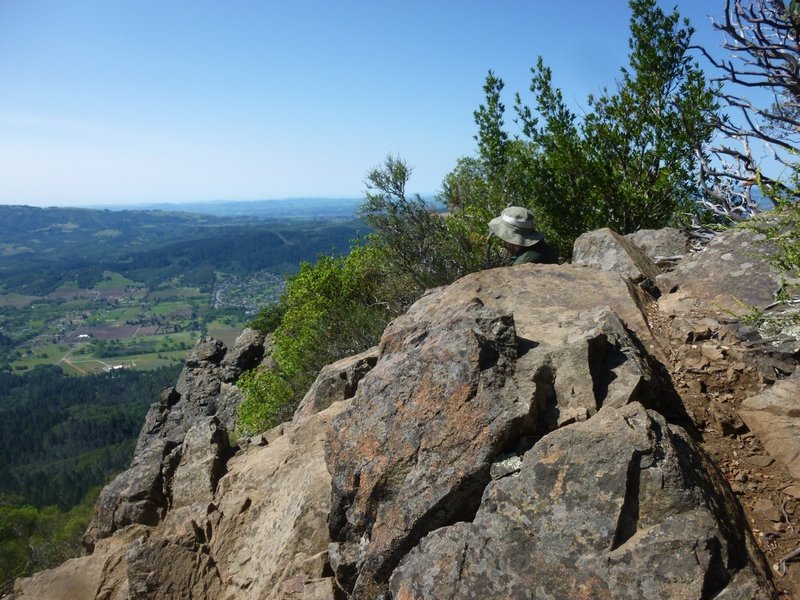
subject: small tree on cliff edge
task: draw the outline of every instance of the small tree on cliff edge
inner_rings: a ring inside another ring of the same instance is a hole
[[[589,97],[590,112],[581,119],[566,106],[561,91],[552,86],[552,74],[541,58],[532,70],[533,109],[524,104],[518,94],[515,108],[522,136],[510,141],[501,126],[503,107],[497,98],[504,84],[490,72],[485,84],[487,102],[475,113],[478,126],[478,159],[462,159],[445,181],[443,199],[455,211],[469,211],[487,200],[475,196],[489,191],[494,213],[511,202],[531,206],[541,226],[566,257],[576,236],[587,230],[607,226],[624,233],[647,227],[662,227],[692,208],[694,196],[698,193],[698,166],[713,132],[713,116],[717,108],[715,97],[698,66],[691,61],[688,50],[693,30],[676,12],[665,14],[653,0],[631,0],[630,61],[613,93],[606,90],[598,97]]]

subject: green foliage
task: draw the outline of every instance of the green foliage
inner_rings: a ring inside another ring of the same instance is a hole
[[[764,235],[766,242],[771,243],[774,249],[769,258],[770,263],[781,272],[783,283],[777,299],[781,303],[791,304],[800,300],[800,203],[797,199],[800,188],[800,166],[793,170],[791,181],[767,187],[762,185],[762,190],[774,204],[774,209],[768,212],[760,213],[743,225]],[[796,322],[800,317],[797,313],[792,312],[793,318]]]
[[[772,212],[760,218],[756,217],[752,224],[755,229],[766,235],[767,239],[776,245],[776,251],[770,258],[771,262],[787,277],[796,281],[800,280],[800,202],[785,199],[776,200],[776,207]]]
[[[260,310],[248,325],[250,327],[266,334],[272,333],[279,325],[285,311],[285,305],[279,302],[268,305]]]
[[[101,489],[97,487],[88,491],[79,504],[64,512],[54,505],[39,509],[32,506],[19,503],[18,499],[0,497],[0,593],[8,592],[15,578],[29,575],[37,571],[57,566],[69,558],[80,556],[82,552],[81,537],[91,518],[93,505]]]
[[[366,198],[359,212],[360,218],[374,230],[369,241],[384,268],[409,285],[408,289],[411,298],[416,298],[421,291],[449,282],[454,266],[449,252],[447,229],[444,217],[436,212],[433,207],[418,195],[407,196],[405,189],[412,171],[403,160],[389,156],[382,165],[371,170],[366,179],[367,191]]]
[[[504,116],[505,107],[499,98],[505,84],[490,70],[483,87],[486,99],[486,104],[479,107],[474,113],[475,121],[479,129],[479,133],[476,137],[478,144],[478,153],[483,158],[489,181],[496,181],[504,175],[507,162],[509,137],[504,128]]]
[[[359,339],[348,339],[336,340],[336,332],[341,330],[343,338],[348,329],[346,321],[350,319],[349,312],[361,306],[374,307],[378,314],[385,314],[385,306],[377,304],[373,292],[377,286],[380,266],[373,261],[370,248],[355,249],[346,257],[338,259],[327,256],[320,257],[314,265],[302,263],[299,273],[288,280],[283,300],[287,308],[280,325],[275,332],[273,340],[275,348],[272,355],[284,372],[293,378],[307,369],[307,365],[312,364],[318,368],[329,362],[345,355],[365,349],[363,341]]]
[[[498,98],[504,84],[490,71],[485,84],[486,101],[475,113],[478,130],[478,158],[461,160],[445,181],[442,197],[454,215],[468,223],[471,232],[508,205],[528,206],[534,213],[539,227],[564,258],[569,257],[574,240],[580,233],[605,226],[623,233],[670,224],[692,209],[697,188],[698,162],[713,131],[712,117],[717,109],[714,94],[697,65],[692,63],[687,51],[693,30],[674,12],[666,15],[653,0],[631,0],[630,67],[623,68],[615,91],[604,90],[600,97],[588,97],[589,112],[581,119],[567,107],[561,91],[553,86],[552,73],[540,57],[532,72],[533,109],[525,104],[517,94],[515,106],[521,137],[510,141],[503,125],[503,105]]]
[[[691,212],[694,198],[698,192],[699,172],[698,155],[709,142],[714,128],[713,116],[718,108],[714,96],[698,66],[692,63],[687,51],[693,31],[686,22],[680,27],[678,13],[664,14],[652,0],[632,0],[630,71],[622,68],[622,79],[615,94],[589,100],[593,109],[584,121],[584,139],[592,151],[590,158],[595,165],[603,192],[599,199],[603,223],[623,233],[666,225],[679,214]]]
[[[161,388],[176,381],[179,367],[172,367],[140,372],[124,370],[78,378],[66,376],[58,367],[38,367],[22,374],[0,373],[0,491],[21,496],[25,502],[40,507],[56,503],[64,510],[78,503],[89,488],[101,484],[110,476],[127,466],[147,408],[157,398]]]
[[[247,435],[268,429],[290,418],[293,410],[296,406],[296,396],[288,377],[276,367],[252,370],[247,372],[236,383],[245,394],[245,401],[239,406],[237,429]]]
[[[239,408],[238,427],[242,433],[249,434],[269,428],[289,418],[322,367],[341,358],[363,351],[375,344],[389,319],[395,315],[381,290],[386,280],[379,253],[373,245],[357,246],[344,258],[321,256],[314,265],[303,263],[298,273],[289,279],[279,307],[266,309],[254,320],[253,325],[263,324],[263,330],[271,331],[272,363],[243,375],[237,383],[245,394],[245,400]],[[278,314],[281,320],[275,325]]]

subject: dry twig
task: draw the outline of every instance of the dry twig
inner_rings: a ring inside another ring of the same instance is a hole
[[[800,545],[795,550],[791,552],[779,561],[777,567],[778,573],[783,577],[786,573],[787,564],[792,561],[800,557]]]

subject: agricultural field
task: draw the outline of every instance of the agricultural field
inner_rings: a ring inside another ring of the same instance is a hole
[[[282,279],[269,272],[244,278],[221,274],[211,293],[201,291],[197,286],[150,290],[140,283],[125,278],[117,273],[105,272],[101,281],[91,289],[80,289],[68,284],[43,297],[21,299],[18,295],[0,296],[0,313],[7,321],[20,324],[14,331],[27,338],[11,352],[7,352],[8,368],[16,373],[42,365],[58,365],[66,374],[83,375],[125,368],[144,370],[181,363],[201,336],[211,336],[231,345],[255,310],[259,310],[258,299],[264,302],[276,301],[282,288]]]
[[[41,365],[56,365],[69,375],[83,375],[125,369],[148,370],[180,363],[201,336],[212,336],[230,345],[253,315],[280,298],[286,276],[297,270],[301,261],[312,261],[321,253],[334,254],[348,250],[352,241],[364,233],[363,225],[344,214],[325,221],[215,217],[154,211],[104,211],[73,209],[38,209],[30,207],[0,207],[0,309],[0,372],[25,373]]]

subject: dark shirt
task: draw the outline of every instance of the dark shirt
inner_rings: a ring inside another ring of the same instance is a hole
[[[554,248],[542,240],[529,247],[523,248],[514,256],[513,266],[528,263],[534,263],[553,264],[557,263],[557,253]]]

